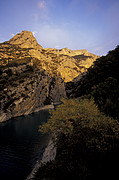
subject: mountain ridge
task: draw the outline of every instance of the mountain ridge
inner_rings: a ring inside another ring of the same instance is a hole
[[[8,41],[0,44],[0,59],[1,57],[0,65],[7,65],[9,60],[9,63],[13,63],[14,57],[16,58],[15,62],[20,63],[26,56],[27,60],[26,61],[32,64],[35,64],[37,67],[42,68],[51,74],[60,75],[65,82],[67,82],[71,81],[75,78],[80,74],[87,70],[99,56],[93,55],[95,54],[90,53],[86,50],[82,49],[83,50],[71,50],[67,48],[60,49],[56,49],[48,48],[44,49],[41,45],[39,45],[37,41],[33,35],[32,32],[28,31],[21,31],[23,32],[19,33],[12,38]],[[10,47],[11,49],[11,54],[13,54],[13,56],[10,55]],[[4,49],[5,49],[4,53],[2,53],[3,48]],[[3,56],[3,62],[2,60],[1,56],[2,58]],[[21,52],[22,54],[18,53]],[[5,62],[6,60],[6,63],[2,63]]]

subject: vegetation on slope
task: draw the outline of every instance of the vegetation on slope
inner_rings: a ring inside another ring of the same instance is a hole
[[[52,179],[80,179],[82,180],[92,178],[92,179],[111,178],[117,177],[118,173],[117,169],[118,169],[117,165],[119,158],[118,154],[119,146],[119,125],[118,121],[106,116],[100,112],[97,106],[95,105],[93,100],[83,99],[79,101],[75,99],[68,100],[63,100],[63,103],[56,108],[56,110],[51,111],[51,116],[47,123],[42,125],[40,128],[41,133],[48,132],[57,134],[57,139],[56,143],[57,149],[57,154],[55,160],[46,164],[41,167],[36,175],[36,179],[41,179],[45,178]]]
[[[67,94],[70,98],[76,98],[80,99],[79,101],[75,99],[63,100],[63,104],[62,104],[52,111],[51,116],[47,123],[48,124],[43,124],[40,128],[40,132],[48,132],[55,133],[57,136],[56,144],[57,148],[57,154],[55,160],[44,165],[40,168],[36,176],[36,179],[50,178],[55,179],[78,179],[82,180],[107,178],[115,179],[119,177],[118,172],[118,166],[117,166],[119,159],[118,150],[119,152],[119,104],[119,46],[114,50],[109,52],[107,55],[100,58],[96,60],[92,66],[88,69],[87,73],[83,74],[73,81],[66,84]]]
[[[112,117],[119,119],[119,46],[116,46],[118,47],[114,50],[110,51],[107,55],[102,57],[98,59],[94,62],[93,66],[90,67],[87,72],[80,81],[78,81],[75,83],[71,83],[67,84],[67,89],[69,89],[72,91],[68,94],[70,98],[71,97],[79,97],[87,95],[89,96],[93,96],[96,104],[97,104],[101,111]]]

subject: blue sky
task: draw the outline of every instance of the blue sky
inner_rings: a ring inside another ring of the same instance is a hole
[[[56,48],[60,49],[66,47],[70,49],[86,49],[90,52],[94,53],[98,55],[105,55],[110,50],[115,48],[119,43],[119,0],[0,0],[0,42],[8,40],[13,36],[18,33],[24,30],[32,31],[38,42],[41,45],[45,48],[49,47],[52,48]]]

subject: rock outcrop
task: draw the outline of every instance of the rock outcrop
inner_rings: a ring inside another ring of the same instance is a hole
[[[42,46],[40,46],[35,38],[32,33],[33,32],[27,31],[22,31],[22,32],[14,36],[9,42],[11,44],[18,45],[22,48],[33,48],[37,50],[43,49]]]

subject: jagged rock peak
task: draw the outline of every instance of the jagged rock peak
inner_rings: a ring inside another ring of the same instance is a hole
[[[89,52],[85,49],[78,50],[74,50],[68,49],[67,47],[59,50],[60,52],[60,53],[64,54],[73,55],[71,56],[76,55],[85,54],[86,56]]]
[[[41,49],[42,47],[43,46],[39,45],[37,41],[33,35],[31,31],[27,31],[26,30],[22,31],[23,32],[16,34],[12,39],[11,38],[9,42],[12,44],[18,44],[20,47],[25,48],[30,48]]]
[[[67,55],[71,57],[81,55],[86,56],[97,57],[98,58],[98,56],[96,56],[96,55],[89,52],[87,51],[89,50],[83,49],[77,50],[73,50],[69,49],[66,47],[67,48],[58,49],[46,48],[45,50],[48,52],[58,54]]]

